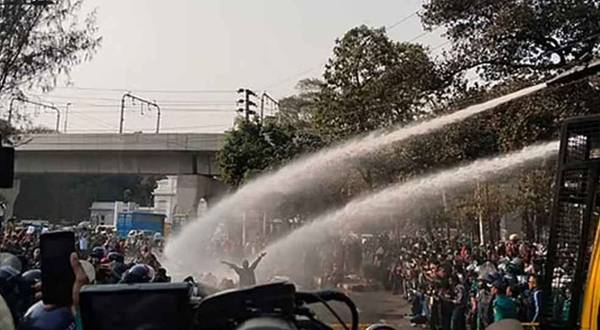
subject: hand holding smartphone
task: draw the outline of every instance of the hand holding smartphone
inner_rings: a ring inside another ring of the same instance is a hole
[[[40,237],[41,262],[42,282],[42,299],[44,304],[60,306],[72,306],[73,285],[75,280],[75,275],[71,266],[70,259],[71,254],[75,251],[75,240],[73,232],[64,231],[42,234]]]

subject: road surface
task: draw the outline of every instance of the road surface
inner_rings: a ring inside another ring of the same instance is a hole
[[[402,317],[410,312],[410,306],[400,295],[391,295],[391,293],[386,291],[377,291],[375,292],[348,292],[348,293],[359,309],[360,324],[362,329],[371,324],[376,323],[384,323],[392,325],[396,330],[413,329],[408,321]],[[329,324],[334,325],[336,329],[343,329],[339,325],[337,321],[325,307],[317,305],[312,305],[311,308],[316,311],[319,318]],[[340,303],[331,303],[332,308],[350,325],[351,318],[349,313],[344,305]]]

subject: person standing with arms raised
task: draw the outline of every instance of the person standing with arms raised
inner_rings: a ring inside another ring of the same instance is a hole
[[[256,281],[255,270],[259,263],[264,257],[267,253],[263,251],[251,265],[248,260],[243,260],[241,268],[234,264],[226,261],[222,261],[222,263],[230,267],[236,272],[239,277],[239,287],[246,287],[255,285]]]

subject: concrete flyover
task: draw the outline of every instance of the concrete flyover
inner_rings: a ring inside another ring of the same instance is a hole
[[[196,216],[199,204],[202,199],[209,203],[217,201],[229,188],[216,179],[218,168],[216,161],[216,152],[221,149],[224,142],[224,135],[219,133],[211,134],[179,134],[40,134],[24,137],[24,143],[16,148],[15,163],[15,186],[11,189],[0,189],[0,195],[8,205],[8,216],[12,216],[15,201],[20,191],[19,176],[33,174],[134,175],[176,175],[178,179],[177,192],[178,209],[192,218]]]
[[[15,175],[60,173],[83,174],[121,174],[158,175],[198,175],[213,176],[219,174],[215,155],[224,143],[224,135],[220,133],[212,134],[44,134],[32,135],[25,138],[26,143],[17,147],[15,159]]]

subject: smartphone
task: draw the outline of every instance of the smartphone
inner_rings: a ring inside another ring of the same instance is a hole
[[[41,263],[42,281],[42,299],[45,304],[61,306],[70,306],[72,303],[72,293],[75,276],[70,263],[70,256],[75,250],[75,242],[74,233],[69,231],[44,233],[40,237]]]

